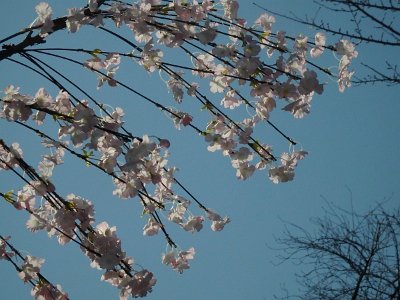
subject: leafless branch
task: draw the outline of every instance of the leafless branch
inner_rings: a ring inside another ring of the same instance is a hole
[[[334,205],[329,206],[323,217],[314,219],[312,223],[316,226],[316,231],[311,233],[300,227],[293,224],[287,225],[284,237],[277,239],[283,253],[279,258],[283,261],[289,260],[302,265],[305,271],[298,275],[298,279],[302,286],[301,296],[286,295],[285,299],[293,298],[300,299],[399,299],[400,295],[400,247],[399,243],[400,231],[400,207],[390,213],[380,204],[367,213],[361,215],[351,211],[344,210]]]

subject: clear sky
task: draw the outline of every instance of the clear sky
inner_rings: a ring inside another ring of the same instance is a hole
[[[126,115],[126,126],[139,136],[146,133],[171,139],[170,164],[180,167],[177,177],[204,203],[224,215],[229,215],[232,221],[222,232],[214,233],[206,228],[194,235],[171,229],[172,234],[183,249],[194,246],[197,253],[190,270],[181,275],[161,264],[161,254],[165,249],[163,236],[143,237],[142,230],[145,220],[140,217],[141,210],[137,199],[123,201],[112,196],[112,184],[109,178],[67,156],[65,164],[55,170],[54,181],[61,195],[74,193],[95,202],[97,223],[106,220],[110,225],[115,225],[124,249],[139,264],[152,271],[158,280],[153,292],[147,299],[271,299],[273,294],[279,294],[282,284],[294,292],[298,287],[293,275],[302,267],[286,263],[276,266],[278,251],[270,249],[276,247],[274,237],[280,237],[284,229],[284,221],[291,222],[312,230],[308,219],[321,215],[325,199],[345,208],[350,208],[350,198],[357,212],[364,212],[380,200],[388,199],[388,207],[400,205],[399,160],[400,147],[399,130],[400,88],[381,85],[355,87],[340,93],[335,82],[323,77],[327,84],[325,94],[314,98],[311,115],[301,120],[295,120],[280,112],[272,114],[271,120],[303,146],[311,154],[298,167],[294,181],[286,184],[275,185],[269,181],[265,172],[258,172],[245,182],[238,181],[229,161],[220,154],[208,152],[203,138],[187,128],[176,132],[171,121],[161,113],[138,98],[120,89],[105,88],[99,91],[95,90],[96,80],[94,75],[55,61],[54,64],[104,102],[124,108]],[[99,280],[101,272],[91,268],[88,260],[73,243],[61,248],[55,239],[50,239],[42,232],[32,234],[25,229],[26,214],[0,201],[0,235],[12,235],[12,242],[22,253],[47,258],[42,273],[54,283],[60,283],[73,299],[118,299],[118,290]],[[29,25],[35,17],[34,7],[38,1],[15,0],[1,2],[0,39]],[[119,77],[143,93],[172,106],[172,97],[157,74],[150,75],[131,64],[122,69]],[[87,28],[75,35],[59,32],[50,38],[46,46],[67,47],[86,47],[112,50],[120,45],[111,38]],[[31,72],[9,62],[1,61],[0,89],[10,84],[21,87],[22,93],[33,93],[43,85],[53,96],[57,93],[56,89]],[[17,125],[0,120],[0,137],[10,144],[15,141],[21,144],[26,160],[35,166],[41,153],[40,140]],[[30,286],[23,284],[10,264],[0,261],[0,287],[2,299],[29,299]],[[275,11],[288,12],[288,7],[300,16],[316,9],[312,1],[272,0],[259,2]],[[372,62],[381,57],[400,63],[394,49],[360,47],[357,61]],[[313,30],[278,19],[272,30],[285,30],[288,34],[313,33]],[[55,16],[62,16],[69,6],[83,6],[85,1],[49,1]],[[0,171],[0,191],[17,190],[21,182],[7,173]],[[240,14],[252,21],[262,12],[248,1],[240,1]],[[270,128],[257,132],[267,143],[269,136],[275,139]],[[335,61],[330,57],[320,61],[321,65]],[[349,20],[339,20],[345,28]],[[118,48],[124,51],[131,50],[125,47]],[[325,18],[338,18],[335,14]]]

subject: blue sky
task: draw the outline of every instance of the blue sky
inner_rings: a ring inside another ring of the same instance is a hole
[[[311,154],[299,165],[294,182],[274,186],[267,178],[266,173],[260,172],[245,182],[237,180],[228,160],[217,153],[208,152],[204,140],[188,128],[176,132],[171,121],[161,113],[138,98],[120,89],[105,88],[97,92],[95,76],[64,63],[54,62],[65,74],[69,74],[98,98],[111,105],[123,107],[126,113],[126,126],[139,136],[146,133],[171,139],[170,165],[177,165],[180,170],[177,176],[202,202],[224,215],[229,215],[232,221],[223,232],[215,233],[207,229],[193,235],[171,228],[172,234],[184,250],[194,245],[197,253],[191,269],[182,275],[161,264],[161,254],[166,249],[162,236],[143,237],[142,230],[145,220],[139,217],[141,210],[136,199],[125,201],[112,197],[112,184],[111,179],[67,156],[65,165],[55,170],[54,182],[62,195],[74,193],[95,202],[97,223],[105,220],[116,227],[124,249],[137,263],[154,272],[158,281],[149,299],[271,299],[273,294],[279,294],[282,284],[295,293],[298,287],[293,275],[302,268],[288,263],[276,266],[271,262],[277,262],[274,238],[282,235],[285,220],[312,230],[308,219],[321,215],[325,199],[345,208],[350,208],[350,198],[356,210],[362,213],[379,201],[388,199],[387,206],[398,206],[400,194],[399,176],[400,162],[398,158],[400,147],[399,132],[400,88],[380,85],[355,87],[340,93],[335,83],[326,78],[327,85],[324,95],[314,97],[311,114],[303,120],[295,120],[280,112],[272,113],[272,120],[286,133],[298,141]],[[0,234],[12,236],[12,243],[25,254],[47,258],[42,273],[54,283],[60,283],[73,299],[117,299],[118,291],[106,283],[98,281],[102,273],[89,267],[89,262],[73,244],[62,247],[43,233],[32,234],[25,229],[26,214],[0,202]],[[87,47],[107,50],[116,49],[129,50],[108,36],[85,29],[76,35],[60,32],[50,38],[47,46]],[[150,75],[131,64],[122,70],[119,77],[143,93],[170,105],[172,98],[157,74]],[[0,20],[1,38],[27,26],[35,17],[34,7],[37,2],[19,0],[2,2],[3,15]],[[54,96],[58,91],[32,73],[9,62],[2,61],[0,80],[1,89],[10,84],[20,86],[23,93],[33,93],[43,85]],[[8,143],[19,142],[24,150],[26,160],[35,166],[42,152],[39,139],[17,125],[0,120],[0,136]],[[10,264],[2,261],[0,265],[0,287],[3,299],[29,299],[29,286],[22,283]],[[271,1],[261,3],[273,10],[285,12],[288,6],[300,16],[316,8],[308,1]],[[359,47],[358,61],[373,62],[382,57],[400,62],[393,49],[368,47]],[[315,31],[278,19],[273,30],[286,30],[288,34],[311,33]],[[0,172],[0,188],[2,192],[18,188],[22,183],[8,173]],[[247,1],[239,1],[241,14],[252,21],[262,12]],[[58,1],[49,1],[57,16],[63,15],[67,7]],[[257,132],[266,142],[277,139],[268,127]],[[84,1],[69,1],[70,6],[82,6]],[[329,64],[333,61],[329,55],[319,62]],[[348,20],[339,20],[344,26]],[[284,142],[280,147],[288,147]]]

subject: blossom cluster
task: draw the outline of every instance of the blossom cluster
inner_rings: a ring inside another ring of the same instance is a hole
[[[76,155],[87,163],[96,164],[100,170],[111,175],[115,184],[114,194],[123,199],[139,197],[144,208],[144,214],[149,216],[148,222],[143,229],[143,234],[149,236],[155,235],[166,227],[155,211],[168,209],[168,220],[178,225],[186,231],[193,233],[202,230],[204,218],[201,214],[195,217],[189,209],[191,202],[173,192],[175,167],[167,168],[169,140],[159,139],[155,142],[147,135],[140,138],[118,132],[123,125],[124,110],[117,108],[103,117],[99,117],[86,101],[81,101],[76,105],[72,105],[68,93],[61,90],[54,100],[43,88],[39,89],[35,96],[21,94],[18,87],[9,86],[4,91],[1,114],[6,120],[26,123],[30,118],[38,125],[44,124],[47,114],[58,120],[58,138],[54,139],[43,133],[42,145],[51,150],[50,154],[43,155],[36,172],[25,163],[23,153],[17,142],[8,147],[2,141],[0,147],[0,167],[4,170],[14,169],[18,167],[31,173],[31,180],[15,194],[14,208],[27,210],[31,215],[25,225],[29,231],[47,230],[49,237],[55,236],[61,246],[79,237],[82,251],[90,258],[92,267],[107,270],[102,279],[120,288],[120,296],[122,300],[128,296],[145,296],[156,282],[151,272],[144,270],[130,275],[132,260],[122,251],[120,239],[116,235],[116,229],[103,222],[94,227],[94,206],[92,202],[72,194],[62,198],[55,192],[56,188],[50,180],[55,167],[63,163],[66,151]],[[222,217],[201,205],[205,215],[212,223],[210,228],[214,231],[220,231],[229,221],[228,217]],[[169,264],[172,269],[182,272],[183,268],[178,268],[173,264]],[[84,154],[79,154],[72,148],[81,148]],[[177,246],[172,240],[167,240],[170,245]],[[37,201],[37,197],[43,198],[47,201]],[[118,277],[118,285],[112,274]],[[186,260],[185,269],[190,268]]]
[[[120,299],[127,299],[128,295],[133,297],[144,296],[151,292],[156,280],[148,270],[132,271],[133,259],[126,256],[121,247],[121,240],[116,236],[116,227],[110,227],[107,222],[102,222],[93,228],[94,218],[94,208],[92,202],[72,194],[62,198],[55,192],[55,188],[48,179],[45,179],[27,166],[23,159],[22,151],[17,144],[13,144],[12,149],[1,142],[0,153],[0,160],[11,169],[17,167],[10,162],[17,160],[18,166],[24,169],[28,168],[33,176],[38,178],[25,185],[15,196],[8,199],[17,209],[25,209],[31,214],[25,225],[29,231],[47,230],[49,237],[56,236],[59,244],[64,245],[71,241],[79,244],[82,251],[91,260],[91,267],[105,270],[102,280],[111,283],[120,289]],[[25,282],[38,278],[39,270],[45,260],[27,256],[19,274],[20,278]],[[47,296],[50,290],[48,284],[41,282],[32,289],[32,295],[37,298],[41,295],[45,299],[65,299],[61,297],[56,297],[51,293]],[[114,281],[110,280],[110,270],[118,271],[118,279],[122,282],[116,285]],[[11,256],[6,251],[3,242],[0,246],[1,257]],[[41,197],[45,200],[36,208],[36,197]],[[12,152],[18,153],[17,159]],[[48,160],[48,155],[43,158]]]
[[[41,273],[40,270],[45,261],[45,259],[28,255],[24,258],[21,254],[15,247],[11,245],[9,241],[11,237],[4,237],[0,236],[0,260],[6,260],[11,261],[18,272],[18,276],[25,283],[29,282],[32,286],[31,294],[35,299],[46,300],[68,300],[68,294],[63,291],[61,285],[54,285],[47,280]],[[15,257],[23,258],[23,263],[20,267],[13,259]],[[6,249],[10,247],[10,251]]]
[[[341,40],[333,45],[328,45],[325,34],[318,32],[312,42],[305,36],[290,37],[283,31],[274,31],[275,16],[264,13],[250,25],[238,16],[239,5],[237,0],[220,1],[223,9],[222,14],[218,14],[218,4],[214,1],[191,2],[173,1],[168,2],[143,0],[130,4],[111,0],[105,7],[101,1],[90,0],[86,7],[69,9],[64,26],[72,33],[78,32],[82,26],[107,26],[107,20],[111,20],[117,28],[125,26],[132,32],[136,44],[120,35],[114,34],[133,48],[131,55],[146,71],[151,73],[158,69],[168,75],[169,79],[165,81],[176,102],[182,103],[185,93],[199,100],[212,115],[206,131],[202,132],[206,137],[206,141],[213,144],[207,148],[211,151],[222,149],[222,154],[230,158],[238,178],[247,179],[258,169],[256,164],[250,163],[254,155],[260,157],[263,168],[268,165],[270,171],[281,167],[274,164],[277,159],[272,153],[272,147],[259,144],[258,139],[251,136],[257,124],[266,122],[270,125],[270,113],[282,102],[282,110],[289,112],[296,118],[302,118],[310,113],[312,97],[316,94],[322,94],[324,87],[309,60],[316,58],[328,49],[341,57],[337,75],[340,92],[350,85],[350,79],[354,72],[349,70],[350,61],[357,56],[354,45],[346,40]],[[250,118],[235,121],[219,108],[201,89],[201,84],[194,82],[190,83],[185,73],[177,70],[164,63],[168,47],[183,50],[193,64],[192,75],[208,80],[211,94],[223,94],[221,104],[224,109],[233,110],[245,105],[247,110],[254,110]],[[104,59],[100,59],[101,50],[97,49],[89,53],[95,57],[85,61],[83,65],[98,74],[98,88],[106,82],[113,87],[119,85],[115,77],[122,58],[116,53],[108,53]],[[39,30],[42,37],[53,33],[52,8],[43,2],[36,6],[37,18],[31,26]],[[59,135],[72,134],[74,144],[86,138],[95,123],[89,111],[87,116],[82,115],[81,123],[66,126]],[[191,125],[193,118],[191,114],[178,110],[170,109],[171,117],[177,127]],[[104,155],[106,167],[110,172],[119,150]],[[213,123],[221,123],[225,130],[223,135],[213,132]],[[252,152],[242,161],[236,160],[236,153],[243,153]],[[87,112],[83,107],[87,107],[87,103],[79,103],[76,114]],[[281,180],[274,175],[273,183],[289,181],[292,176],[287,176]],[[247,89],[252,100],[242,95],[243,86]],[[200,51],[199,55],[186,49],[188,45]],[[37,123],[44,117],[43,112],[38,112]],[[319,67],[318,70],[333,75],[328,69]],[[260,153],[259,149],[268,152],[267,158]],[[292,139],[285,136],[292,146],[296,144]],[[25,120],[28,110],[20,112]],[[277,126],[272,127],[279,132]]]
[[[188,208],[191,202],[173,191],[173,186],[175,182],[175,167],[167,168],[169,140],[158,138],[157,143],[148,136],[136,137],[123,135],[119,131],[123,125],[124,112],[121,108],[117,108],[103,117],[98,117],[86,101],[81,101],[73,107],[67,92],[61,90],[55,100],[41,87],[34,97],[21,94],[18,87],[9,86],[4,91],[1,116],[10,121],[26,122],[31,116],[40,126],[47,115],[55,116],[59,121],[58,140],[47,138],[41,143],[46,147],[53,149],[52,155],[44,155],[38,167],[41,177],[48,180],[52,174],[54,167],[59,164],[63,163],[63,156],[70,141],[75,148],[80,147],[85,154],[78,157],[92,163],[97,162],[97,166],[106,173],[112,175],[115,186],[113,193],[122,199],[132,198],[136,196],[140,197],[146,213],[150,215],[149,224],[157,223],[156,227],[162,227],[151,215],[156,209],[164,209],[170,205],[170,215],[176,212],[176,206],[185,207],[185,211],[181,211],[178,223],[176,218],[170,219],[187,229],[185,222],[193,218]],[[41,196],[49,189],[51,182],[44,183],[39,181],[33,181],[23,189],[25,196],[24,207],[35,205],[31,202],[31,196],[37,194]],[[19,164],[10,153],[14,153],[17,158],[23,154],[18,144],[13,144],[10,151],[3,151],[4,159],[11,166]],[[82,211],[86,206],[90,207],[91,204],[83,204],[72,196],[68,200]],[[158,231],[152,230],[153,234],[149,233],[148,224],[143,231],[145,235],[152,235]],[[66,212],[58,212],[60,218],[69,218]],[[152,195],[149,191],[149,185],[154,186]],[[87,209],[88,213],[93,211],[92,207]],[[202,207],[205,213],[211,211]],[[81,223],[87,223],[90,218],[89,214],[86,221]],[[7,169],[6,164],[2,168]],[[203,218],[199,216],[199,220]]]
[[[268,177],[275,183],[290,181],[293,176],[278,176],[281,172],[272,171],[283,167],[276,164],[277,159],[272,153],[272,146],[258,144],[258,139],[251,136],[256,126],[260,123],[270,122],[270,115],[279,103],[283,103],[282,110],[289,112],[296,118],[302,118],[310,113],[312,97],[316,94],[323,94],[324,84],[320,82],[316,70],[310,69],[309,59],[318,58],[327,48],[340,56],[338,79],[340,92],[350,85],[350,78],[353,72],[348,70],[350,59],[356,57],[357,53],[350,42],[343,40],[334,45],[328,45],[324,33],[316,33],[314,41],[309,41],[308,37],[301,35],[294,38],[288,37],[284,31],[273,32],[274,17],[264,12],[251,26],[238,16],[238,1],[221,1],[224,16],[215,16],[218,5],[214,1],[188,2],[175,1],[167,3],[143,0],[129,5],[119,2],[112,2],[109,7],[92,6],[88,15],[83,7],[80,11],[82,18],[78,26],[99,24],[89,22],[95,18],[102,18],[102,23],[111,18],[117,28],[126,25],[132,32],[136,43],[128,42],[133,47],[131,55],[149,74],[158,70],[170,77],[165,82],[177,103],[182,103],[186,94],[200,101],[213,116],[203,134],[207,142],[213,144],[208,147],[209,151],[222,150],[224,156],[230,157],[238,179],[247,179],[258,169],[267,168],[276,175]],[[164,63],[171,48],[184,49],[188,44],[199,50],[200,54],[184,51],[193,65],[191,74],[187,74],[180,70],[176,70]],[[99,75],[99,87],[106,79],[112,87],[117,85],[114,79],[116,67],[107,67],[112,57],[116,65],[121,62],[115,53],[108,53],[103,60],[98,57],[86,60],[83,64],[93,71],[104,69],[108,76]],[[208,80],[210,94],[222,94],[221,106],[229,111],[246,105],[246,111],[253,110],[250,118],[235,121],[207,96],[200,83],[195,82],[189,83],[191,76],[199,77],[202,81]],[[177,127],[190,125],[193,121],[192,114],[171,108],[171,117]],[[238,161],[234,156],[239,152],[252,152],[242,161]],[[215,133],[212,127],[217,123],[226,128],[223,134]],[[250,163],[254,155],[260,157],[262,168]],[[256,150],[265,148],[269,149],[267,158]],[[242,91],[245,86],[252,100],[243,96]],[[75,16],[69,16],[67,22],[71,19],[75,20]],[[289,138],[292,147],[296,143]],[[226,33],[218,29],[225,27]],[[330,71],[325,72],[332,75]]]

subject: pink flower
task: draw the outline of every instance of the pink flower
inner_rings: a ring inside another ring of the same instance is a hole
[[[19,93],[19,87],[15,87],[12,85],[8,85],[3,91],[5,95],[2,102],[3,113],[2,117],[12,121],[18,120],[23,122],[28,120],[32,113],[32,109],[28,105],[32,104],[33,100],[31,96],[23,95]]]
[[[260,26],[265,31],[263,32],[269,33],[271,32],[272,24],[275,23],[275,17],[266,13],[263,13],[255,22],[255,24]]]
[[[7,252],[6,247],[7,249],[7,245],[5,241],[9,240],[12,237],[8,236],[3,239],[5,240],[1,239],[0,240],[0,260],[4,259],[7,260],[8,260],[8,258],[13,256],[15,254],[12,252]]]
[[[269,177],[272,182],[276,184],[281,182],[285,182],[292,181],[295,175],[294,170],[298,163],[298,161],[304,159],[308,152],[304,151],[295,151],[290,154],[288,153],[282,153],[281,160],[282,166],[278,167],[272,167],[269,171]]]
[[[231,90],[227,92],[224,97],[221,101],[221,105],[222,105],[226,108],[233,109],[241,105],[244,102],[236,97],[235,96],[235,92],[232,90]]]
[[[315,45],[310,51],[310,56],[314,58],[319,56],[323,53],[325,44],[326,42],[326,36],[323,34],[325,33],[318,32],[315,36]]]
[[[190,268],[189,261],[193,259],[195,254],[195,248],[191,248],[186,251],[180,251],[178,254],[175,249],[171,251],[162,255],[162,263],[171,266],[173,270],[177,271],[182,274],[184,270],[188,269]]]
[[[194,217],[190,217],[188,221],[186,223],[182,224],[181,224],[183,229],[192,233],[196,232],[195,231],[199,232],[203,227],[202,222],[203,224],[204,218],[201,216],[198,216]]]
[[[145,297],[147,294],[152,292],[152,288],[156,283],[157,280],[154,278],[153,273],[146,270],[141,271],[137,272],[131,277],[125,276],[121,283],[119,284],[118,288],[121,289],[120,294],[120,300],[124,300],[130,297],[134,298],[141,297]]]
[[[223,6],[224,10],[224,17],[230,20],[234,20],[238,18],[237,14],[238,14],[239,5],[237,1],[235,0],[222,0],[220,1]]]
[[[151,218],[147,221],[149,222],[144,226],[143,231],[143,235],[150,236],[156,235],[160,230],[161,228],[161,224],[155,221],[155,220]]]
[[[204,29],[196,34],[196,36],[202,44],[206,45],[211,42],[216,38],[217,34],[216,30],[213,28],[212,27],[208,20],[205,25],[205,29]]]
[[[86,23],[87,19],[83,11],[83,9],[71,8],[72,9],[68,9],[68,15],[66,23],[67,29],[72,33],[74,33],[78,31],[82,25]]]
[[[104,61],[100,58],[98,57],[94,57],[96,58],[89,59],[84,62],[84,66],[92,70],[96,70],[99,71],[104,68],[106,67],[106,65]]]
[[[263,97],[257,102],[256,107],[256,113],[259,118],[267,120],[269,119],[269,115],[273,110],[276,106],[276,104],[275,100],[271,97]]]
[[[113,180],[116,186],[115,190],[113,191],[113,195],[116,195],[122,199],[126,199],[135,197],[138,193],[138,188],[139,190],[142,186],[142,185],[138,179],[132,174],[128,173],[124,173],[118,177],[124,180],[124,182],[114,178]]]
[[[44,22],[46,19],[51,17],[52,11],[52,10],[48,3],[42,2],[35,7],[35,9],[38,15],[39,20],[42,22]]]
[[[351,78],[354,73],[354,71],[350,71],[349,72],[348,67],[350,64],[350,58],[345,55],[340,59],[339,66],[338,83],[340,92],[343,92],[346,88],[351,86]]]
[[[72,105],[70,101],[68,93],[66,91],[60,90],[58,95],[57,96],[55,101],[53,104],[53,109],[58,112],[62,114],[68,115],[71,111],[72,107]]]
[[[212,221],[211,229],[214,231],[221,231],[224,227],[224,226],[230,222],[230,218],[226,216],[223,218],[218,214],[208,209],[207,214],[208,219]]]
[[[95,230],[91,236],[90,240],[86,241],[85,243],[88,248],[93,249],[101,256],[96,255],[93,253],[83,249],[86,255],[92,260],[91,267],[100,269],[112,269],[120,263],[125,257],[125,252],[122,252],[121,247],[121,241],[117,238],[116,233],[116,227],[109,227],[108,222],[102,222],[96,226]]]
[[[35,199],[36,197],[34,188],[30,185],[28,184],[24,186],[22,190],[18,191],[17,195],[17,199],[19,208],[29,209],[33,209],[35,205]]]
[[[38,15],[37,22],[34,23],[34,25],[41,25],[41,30],[39,34],[43,36],[52,31],[53,23],[52,18],[51,20],[52,10],[48,3],[42,2],[35,7],[35,9]]]
[[[306,95],[311,93],[315,91],[316,93],[321,94],[322,94],[323,90],[323,85],[318,82],[316,72],[311,70],[312,71],[308,70],[304,72],[303,77],[300,81],[299,87],[298,89],[301,94]]]
[[[168,89],[172,92],[174,99],[176,102],[181,103],[183,98],[183,85],[181,81],[178,77],[172,76],[171,77],[167,82],[166,81]]]
[[[41,272],[40,271],[40,267],[44,264],[45,259],[32,256],[28,255],[25,259],[23,266],[22,265],[21,270],[19,273],[19,277],[25,282],[26,282],[32,279],[37,279],[38,277],[37,273]]]
[[[54,286],[48,283],[42,282],[40,282],[32,288],[31,293],[31,295],[36,298],[34,299],[41,300],[68,300],[68,294],[63,292],[62,289],[61,285],[57,284],[58,285]]]
[[[285,182],[292,181],[294,177],[294,169],[290,168],[286,166],[282,166],[278,167],[274,167],[269,170],[269,177],[272,182],[276,184],[280,183],[281,182]]]
[[[148,43],[144,46],[143,51],[141,54],[141,59],[139,60],[139,64],[143,66],[147,72],[153,72],[157,69],[158,69],[163,56],[164,55],[162,51],[158,49],[153,49],[154,44],[152,38]]]
[[[347,56],[350,59],[355,58],[358,56],[358,52],[355,50],[355,46],[350,41],[346,40],[340,40],[339,42],[335,44],[336,51],[339,55],[343,55]]]
[[[291,112],[295,119],[296,118],[302,118],[308,114],[310,113],[311,105],[311,100],[314,93],[313,92],[307,95],[301,95],[301,97],[297,100],[290,103],[284,107],[283,106],[282,110]]]
[[[308,152],[306,151],[295,151],[290,154],[288,153],[282,153],[281,157],[281,161],[282,165],[292,168],[295,168],[300,160],[304,159],[307,154],[308,156]]]

